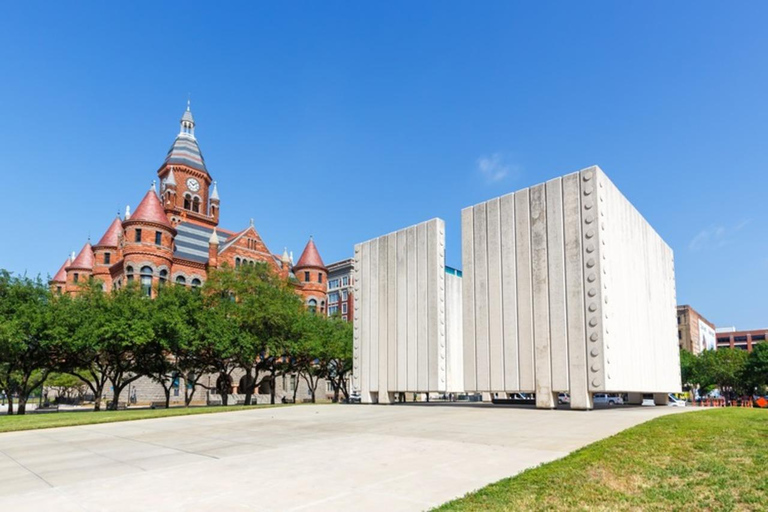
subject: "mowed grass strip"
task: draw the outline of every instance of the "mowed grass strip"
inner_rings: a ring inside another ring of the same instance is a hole
[[[671,415],[655,419],[583,448],[562,459],[528,470],[514,477],[497,482],[436,509],[442,511],[512,510],[516,511],[605,510],[662,510],[669,511],[712,510],[768,510],[768,410],[731,408]]]
[[[235,406],[197,407],[184,408],[123,410],[119,411],[89,411],[42,413],[30,413],[20,416],[0,416],[0,433],[7,432],[82,425],[86,425],[157,418],[228,412],[287,406],[282,404],[277,405]]]

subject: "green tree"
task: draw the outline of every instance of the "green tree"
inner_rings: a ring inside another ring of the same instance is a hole
[[[756,390],[763,390],[768,384],[768,343],[764,342],[753,346],[753,350],[749,355],[744,370],[744,377],[749,385],[749,391],[753,393]]]
[[[211,273],[204,289],[210,307],[218,309],[235,331],[230,332],[227,355],[230,364],[226,368],[237,367],[244,371],[243,381],[246,406],[250,404],[253,392],[266,380],[272,381],[272,399],[274,403],[274,381],[280,368],[281,357],[286,353],[286,349],[296,337],[297,320],[302,311],[301,301],[288,284],[265,263],[257,263],[236,269],[226,266]]]
[[[155,339],[152,315],[153,304],[135,283],[129,283],[122,288],[106,294],[99,286],[93,286],[82,291],[74,301],[74,306],[80,309],[83,313],[74,337],[74,346],[80,355],[80,359],[73,359],[69,372],[79,377],[86,383],[91,383],[90,377],[97,377],[97,382],[92,387],[94,393],[99,392],[95,398],[98,410],[104,383],[109,382],[112,388],[113,397],[110,405],[112,409],[116,408],[122,391],[131,383],[147,373],[149,355],[155,347],[152,343]],[[85,373],[80,372],[77,368],[87,368]]]
[[[48,375],[56,366],[60,358],[59,351],[64,340],[63,331],[60,326],[62,310],[58,305],[58,298],[53,296],[40,278],[15,277],[3,269],[0,273],[0,387],[9,398],[8,414],[13,414],[13,394],[18,396],[17,414],[25,414],[27,401],[30,395],[42,385]]]
[[[334,392],[333,402],[338,402],[341,394],[346,401],[349,397],[348,379],[352,371],[353,355],[353,328],[351,323],[342,320],[336,315],[328,320],[329,327],[327,332],[328,334],[323,347],[325,363],[327,367],[326,376],[331,382]]]
[[[710,385],[716,385],[723,394],[735,393],[739,394],[744,391],[744,371],[748,356],[745,350],[725,348],[727,349],[707,350],[700,355],[698,379],[706,387]]]

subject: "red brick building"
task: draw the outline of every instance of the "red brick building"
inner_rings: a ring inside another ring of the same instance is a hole
[[[168,282],[191,286],[203,285],[210,270],[226,264],[235,268],[263,261],[290,281],[307,306],[325,314],[327,304],[327,271],[311,236],[297,264],[293,264],[286,250],[281,256],[271,252],[255,228],[252,219],[248,226],[238,231],[221,228],[218,224],[221,204],[216,183],[209,172],[195,136],[195,122],[188,104],[181,120],[181,128],[157,173],[160,183],[159,192],[154,182],[132,214],[127,206],[124,218],[115,217],[95,246],[88,241],[77,255],[67,259],[50,282],[52,289],[61,293],[76,294],[81,283],[90,279],[102,281],[105,290],[119,288],[132,280],[139,282],[148,296],[152,296],[157,285]]]
[[[760,343],[765,343],[768,335],[768,329],[742,330],[738,331],[734,328],[723,328],[717,330],[717,349],[726,348],[740,349],[752,352],[754,345]]]

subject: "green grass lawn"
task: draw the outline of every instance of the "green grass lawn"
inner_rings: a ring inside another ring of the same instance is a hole
[[[583,448],[562,459],[528,470],[514,477],[500,481],[438,508],[442,511],[531,510],[768,510],[768,410],[734,408],[671,415],[655,419]]]
[[[285,406],[281,405],[237,406],[198,407],[184,408],[127,410],[119,411],[101,411],[97,412],[89,411],[48,413],[30,413],[20,416],[0,416],[0,433],[5,432],[82,425],[167,417],[240,411],[258,408]]]

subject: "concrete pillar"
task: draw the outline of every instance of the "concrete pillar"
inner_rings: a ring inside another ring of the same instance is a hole
[[[669,398],[668,393],[654,393],[653,398],[654,396],[654,403],[657,405],[667,405],[669,401]]]
[[[628,393],[628,403],[634,405],[641,405],[643,401],[643,394],[641,393]]]

